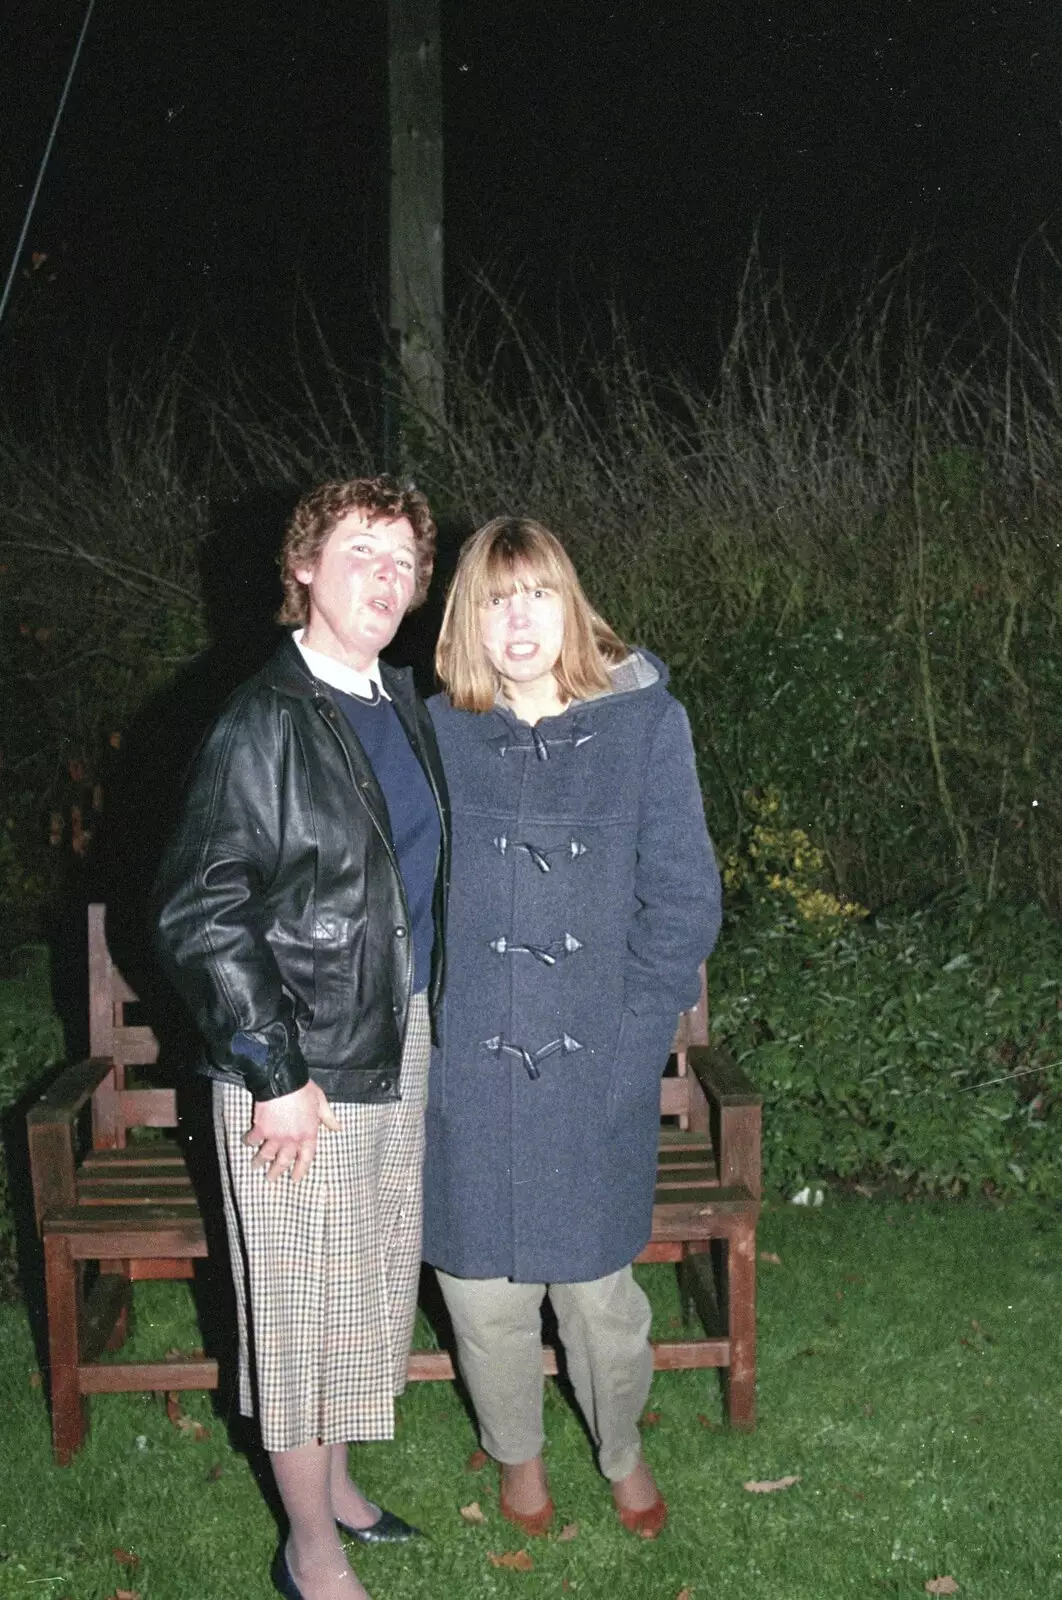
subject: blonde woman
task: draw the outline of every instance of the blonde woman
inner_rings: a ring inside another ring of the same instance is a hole
[[[463,549],[445,611],[435,664],[447,692],[429,702],[452,800],[453,864],[442,1031],[430,1074],[425,1183],[425,1256],[435,1267],[454,1327],[459,1364],[476,1408],[483,1446],[501,1465],[501,1511],[528,1534],[544,1534],[555,1512],[543,1462],[541,1305],[550,1294],[573,1384],[623,1525],[646,1538],[660,1533],[667,1507],[641,1454],[638,1423],[651,1382],[650,1311],[630,1267],[650,1234],[659,1118],[659,1082],[680,1011],[698,999],[698,965],[712,947],[720,922],[719,878],[704,818],[687,718],[667,688],[667,669],[646,651],[628,649],[588,603],[570,560],[555,535],[531,519],[502,517],[484,526]]]

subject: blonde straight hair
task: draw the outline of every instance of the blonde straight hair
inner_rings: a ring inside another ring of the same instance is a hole
[[[549,588],[560,595],[564,609],[564,640],[554,676],[563,699],[588,699],[606,692],[609,686],[608,667],[626,658],[629,648],[590,606],[571,561],[557,537],[539,522],[523,517],[497,517],[486,524],[464,544],[448,595],[435,656],[436,671],[456,709],[483,712],[493,708],[502,680],[485,653],[480,630],[482,609],[493,597],[510,595],[521,586]]]

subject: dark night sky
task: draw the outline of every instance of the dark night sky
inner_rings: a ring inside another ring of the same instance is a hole
[[[719,0],[713,3],[444,0],[448,288],[456,300],[474,263],[517,282],[533,307],[596,307],[611,293],[624,304],[645,339],[695,359],[699,347],[715,348],[718,308],[729,299],[755,226],[771,260],[782,254],[797,290],[831,272],[856,276],[876,254],[889,261],[914,241],[932,245],[940,273],[961,265],[993,285],[1006,281],[1020,246],[1039,226],[1058,224],[1062,159],[1062,16],[1056,0],[802,0]],[[385,132],[383,4],[331,0],[152,0],[100,0],[30,239],[58,269],[21,286],[15,321],[21,338],[39,322],[114,335],[145,329],[152,340],[195,323],[222,326],[235,348],[267,348],[282,341],[300,277],[336,341],[349,352],[371,346],[373,298],[380,274]],[[0,244],[4,273],[80,21],[81,0],[25,0],[4,26],[0,75]]]

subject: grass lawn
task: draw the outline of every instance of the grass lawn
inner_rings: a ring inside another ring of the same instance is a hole
[[[397,1443],[358,1448],[355,1472],[370,1493],[432,1534],[416,1546],[358,1552],[357,1569],[376,1600],[479,1600],[495,1596],[646,1600],[836,1600],[846,1596],[920,1596],[928,1579],[952,1576],[966,1600],[1039,1600],[1062,1595],[1062,1380],[1058,1323],[1061,1220],[1055,1213],[830,1199],[820,1211],[770,1207],[761,1229],[760,1426],[752,1436],[724,1432],[715,1374],[659,1374],[644,1427],[646,1451],[671,1504],[670,1526],[657,1543],[641,1543],[620,1529],[577,1420],[553,1384],[547,1390],[548,1463],[560,1520],[574,1535],[524,1542],[498,1515],[494,1474],[465,1466],[477,1442],[459,1398],[448,1385],[415,1385],[401,1402]],[[132,1590],[144,1600],[267,1600],[275,1526],[246,1457],[233,1450],[206,1394],[183,1396],[182,1410],[205,1431],[176,1425],[151,1396],[97,1396],[88,1444],[71,1469],[51,1463],[46,1413],[24,1311],[0,1306],[0,1595],[3,1600],[99,1600]],[[138,1341],[154,1353],[198,1340],[184,1285],[138,1285]],[[676,1312],[668,1268],[645,1271],[662,1332],[672,1331]],[[779,1493],[749,1493],[742,1484],[793,1475],[800,1481]],[[495,1565],[490,1557],[525,1549],[534,1563],[530,1572]],[[476,1500],[487,1516],[479,1525],[463,1521],[458,1509]]]

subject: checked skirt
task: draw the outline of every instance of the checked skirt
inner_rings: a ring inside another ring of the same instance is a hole
[[[323,1444],[394,1437],[393,1397],[405,1388],[421,1260],[424,1117],[430,1044],[427,998],[423,993],[412,998],[400,1074],[400,1101],[369,1105],[330,1102],[342,1131],[320,1130],[314,1165],[297,1184],[284,1177],[270,1184],[241,1139],[252,1123],[253,1099],[242,1086],[214,1083],[214,1115],[238,1314],[240,1411],[258,1420],[264,1449],[282,1452],[317,1440]]]

